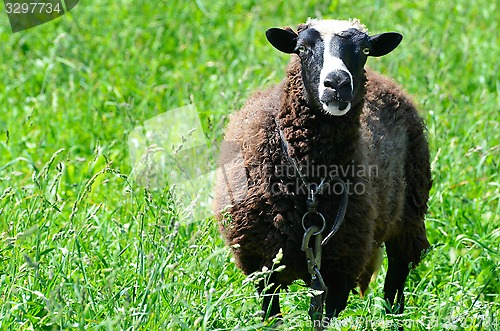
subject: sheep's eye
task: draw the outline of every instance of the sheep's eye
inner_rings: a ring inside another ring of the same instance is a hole
[[[364,55],[369,55],[370,54],[370,50],[367,46],[365,49],[364,47],[362,51]]]
[[[300,53],[304,53],[306,51],[306,47],[304,45],[300,45],[299,47],[298,45],[297,51]]]

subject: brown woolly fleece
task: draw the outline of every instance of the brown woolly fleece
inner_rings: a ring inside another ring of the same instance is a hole
[[[429,154],[424,125],[409,97],[392,81],[370,70],[366,70],[364,100],[343,116],[333,116],[308,108],[301,75],[301,66],[297,56],[293,54],[285,78],[280,84],[252,96],[241,110],[232,115],[225,136],[225,143],[221,149],[220,168],[216,184],[214,210],[227,244],[231,246],[237,265],[246,275],[266,267],[271,268],[273,259],[282,247],[283,253],[282,264],[287,267],[276,275],[278,281],[284,288],[296,279],[310,280],[306,265],[306,257],[300,247],[304,232],[301,222],[302,217],[307,210],[305,191],[297,192],[300,182],[295,175],[289,176],[278,170],[289,167],[281,143],[278,125],[289,144],[289,155],[296,159],[309,183],[319,183],[322,175],[313,173],[313,168],[322,165],[339,169],[353,169],[365,171],[349,171],[340,177],[352,187],[365,188],[360,192],[350,192],[344,223],[324,248],[321,271],[326,283],[341,281],[360,286],[362,293],[366,290],[371,276],[375,270],[379,248],[386,241],[398,241],[399,257],[415,266],[420,261],[422,252],[429,247],[424,222],[429,191],[432,185],[429,163]],[[331,190],[318,195],[318,209],[327,219],[326,234],[331,227],[339,207],[340,196]]]

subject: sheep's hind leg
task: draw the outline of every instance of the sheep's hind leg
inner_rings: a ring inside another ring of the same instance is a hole
[[[262,280],[259,282],[258,289],[259,294],[263,296],[263,300],[262,309],[264,313],[263,319],[264,321],[270,318],[282,318],[281,314],[279,300],[280,285],[276,282],[276,278],[272,274],[268,282]],[[270,283],[271,285],[266,288]],[[263,291],[265,293],[262,295]]]

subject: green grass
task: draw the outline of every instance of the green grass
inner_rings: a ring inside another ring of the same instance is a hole
[[[500,229],[500,138],[499,23],[497,1],[326,1],[260,2],[245,0],[235,3],[221,1],[106,1],[81,2],[70,14],[28,31],[12,34],[5,14],[0,15],[0,70],[2,74],[0,81],[0,329],[5,330],[252,330],[264,327],[255,313],[260,309],[260,299],[233,262],[213,219],[189,219],[178,206],[176,198],[165,190],[145,190],[132,181],[127,137],[136,127],[167,110],[195,103],[208,142],[220,141],[228,114],[239,108],[252,91],[279,81],[289,56],[277,52],[266,42],[263,31],[272,26],[294,25],[312,16],[330,18],[359,17],[373,33],[396,30],[405,36],[402,46],[385,58],[370,60],[370,66],[398,80],[415,98],[428,124],[434,181],[427,220],[428,236],[434,248],[410,276],[407,288],[407,308],[403,316],[385,315],[381,298],[385,267],[372,286],[372,293],[363,299],[353,295],[333,330],[394,330],[395,320],[403,320],[410,330],[500,330]],[[285,329],[308,330],[306,289],[295,284],[289,293],[282,295]]]

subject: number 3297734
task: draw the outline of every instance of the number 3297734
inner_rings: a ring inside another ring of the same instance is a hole
[[[59,3],[54,4],[50,3],[38,2],[26,2],[24,3],[5,3],[6,11],[7,14],[28,14],[26,13],[35,14],[37,13],[42,14],[60,13],[62,10]]]

